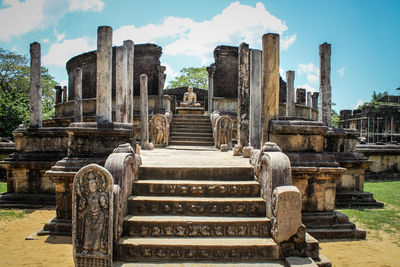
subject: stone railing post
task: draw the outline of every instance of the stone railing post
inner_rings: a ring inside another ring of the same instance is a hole
[[[30,44],[30,89],[29,93],[30,99],[29,103],[30,117],[30,127],[35,128],[42,127],[42,104],[41,100],[42,98],[41,79],[41,47],[39,43],[35,42]]]
[[[74,80],[75,95],[74,93],[75,99],[75,104],[74,102],[75,112],[74,116],[75,118],[75,122],[83,122],[83,116],[82,97],[82,69],[80,68],[76,68],[74,71],[74,76],[75,82]]]
[[[96,106],[96,118],[97,122],[101,123],[105,122],[112,123],[112,97],[111,93],[112,83],[111,85],[112,79],[112,28],[108,26],[98,26],[97,51],[97,58],[96,89],[96,99],[97,97]]]
[[[267,142],[262,148],[261,150],[255,149],[252,153],[250,161],[254,167],[255,173],[256,178],[260,184],[261,188],[260,192],[261,196],[266,202],[266,211],[267,217],[272,218],[272,208],[271,204],[272,196],[274,189],[279,186],[283,186],[292,185],[291,174],[291,166],[289,158],[283,153],[282,153],[280,148],[274,143]]]
[[[73,251],[75,266],[90,267],[88,266],[112,267],[113,249],[113,192],[114,188],[112,175],[104,168],[96,164],[90,164],[80,169],[76,174],[73,183],[72,206],[72,233]]]
[[[261,118],[262,138],[261,145],[269,141],[269,130],[270,120],[274,119],[278,119],[279,115],[279,89],[280,85],[279,64],[279,39],[280,39],[278,34],[269,33],[262,36],[262,45],[263,49],[262,56],[262,97]]]

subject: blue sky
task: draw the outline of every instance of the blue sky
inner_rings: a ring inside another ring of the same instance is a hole
[[[287,70],[296,70],[295,86],[318,91],[319,44],[327,42],[332,44],[332,93],[336,111],[355,108],[359,104],[370,99],[372,92],[387,91],[392,94],[398,93],[394,90],[400,86],[400,0],[307,0],[301,1],[285,0],[251,1],[206,0],[198,1],[172,0],[118,0],[2,0],[0,7],[0,47],[21,54],[29,54],[29,44],[35,40],[42,44],[42,64],[49,68],[50,72],[60,84],[65,84],[67,79],[65,68],[66,61],[77,54],[96,49],[97,25],[111,25],[114,31],[113,38],[114,45],[121,45],[123,40],[131,39],[136,43],[153,42],[163,47],[162,63],[167,66],[168,81],[178,74],[183,67],[208,65],[213,62],[213,50],[218,45],[238,45],[243,41],[249,43],[251,48],[261,48],[261,38],[264,33],[277,31],[281,36],[281,54],[280,63],[281,72],[283,79]]]

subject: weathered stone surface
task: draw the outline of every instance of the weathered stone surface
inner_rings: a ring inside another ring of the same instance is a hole
[[[210,115],[210,119],[212,126],[213,130],[214,129],[216,121],[220,116],[220,112],[218,110],[214,110]]]
[[[155,145],[168,145],[169,135],[169,124],[168,120],[166,116],[162,114],[156,114],[151,118],[150,125],[151,125],[150,130],[151,142]]]
[[[131,40],[126,40],[122,43],[127,49],[127,81],[128,83],[127,88],[126,99],[127,121],[129,123],[133,123],[133,95],[134,90],[133,86],[134,72],[134,42]]]
[[[243,146],[247,146],[249,141],[249,116],[250,94],[250,52],[248,44],[244,43],[239,45],[238,80],[238,107],[237,112],[238,142]]]
[[[29,94],[30,100],[29,99],[30,122],[30,127],[36,128],[38,127],[42,127],[42,103],[41,74],[41,47],[39,43],[35,42],[30,44],[30,59],[31,57],[30,66],[30,87]]]
[[[307,258],[301,257],[297,257],[291,256],[293,257],[286,257],[285,260],[287,264],[291,267],[318,267],[318,266],[312,258],[308,257]]]
[[[295,114],[294,92],[294,86],[295,72],[293,71],[287,71],[286,74],[287,84],[287,88],[286,107],[286,116],[293,117]]]
[[[250,158],[253,150],[254,150],[254,147],[250,146],[247,146],[243,148],[243,157],[246,158]]]
[[[165,82],[167,74],[163,73],[166,71],[166,67],[164,66],[159,66],[157,67],[158,73],[158,96],[156,100],[156,111],[160,113],[164,111],[162,110],[165,110],[165,108],[163,105],[163,99]]]
[[[250,49],[250,89],[249,124],[249,145],[250,145],[256,148],[260,148],[261,142],[261,88],[261,57],[262,51],[258,50]]]
[[[117,240],[122,234],[123,229],[122,226],[123,222],[123,218],[127,212],[127,198],[132,195],[132,189],[134,180],[137,179],[140,162],[137,162],[133,148],[128,143],[121,145],[115,149],[113,153],[108,157],[105,164],[105,168],[109,171],[114,179],[114,184],[119,185],[119,189],[120,193],[116,192],[116,195],[120,198],[114,199],[115,206],[118,207],[114,211],[114,240]]]
[[[299,228],[302,224],[301,217],[302,204],[301,199],[301,195],[298,189],[294,186],[280,186],[274,189],[272,197],[272,220],[273,222],[271,231],[275,242],[280,243],[288,240],[297,233]]]
[[[266,202],[266,212],[267,216],[271,218],[272,214],[271,200],[274,189],[280,186],[292,185],[291,172],[291,167],[289,158],[284,154],[282,153],[280,149],[276,144],[267,142],[263,147],[262,150],[256,150],[257,152],[253,153],[252,157],[250,161],[254,168],[256,178],[259,182],[261,187],[261,196]]]
[[[317,109],[318,109],[318,105],[319,93],[317,92],[313,92],[312,95],[312,108]]]
[[[214,108],[213,106],[214,88],[214,77],[216,69],[216,68],[215,64],[211,64],[208,68],[207,66],[208,78],[208,110],[210,113],[213,112]]]
[[[242,156],[242,146],[238,144],[237,143],[234,147],[233,154],[233,156]]]
[[[220,147],[220,151],[223,152],[227,152],[229,150],[229,146],[226,144],[221,144]]]
[[[63,91],[61,86],[55,86],[56,94],[56,104],[58,104],[62,103],[62,97]]]
[[[102,26],[98,28],[97,49],[97,67],[96,96],[97,100],[96,105],[96,118],[97,122],[112,122],[112,97],[111,93],[112,73],[112,28],[108,26]]]
[[[74,73],[75,81],[74,85],[75,89],[75,104],[74,102],[75,108],[75,122],[83,122],[83,117],[82,98],[82,71],[79,67],[74,70],[75,74]]]
[[[197,103],[197,95],[193,91],[194,88],[191,86],[189,86],[188,89],[188,91],[184,93],[183,100],[183,101],[178,104],[182,107],[199,107],[200,105],[200,103]]]
[[[331,126],[331,77],[330,79],[331,71],[331,45],[327,43],[324,43],[319,46],[320,66],[320,86],[319,91],[321,96],[320,107],[320,115],[321,121],[327,125],[327,126]]]
[[[141,148],[146,149],[148,143],[149,143],[148,114],[148,94],[147,96],[148,91],[147,86],[148,88],[148,79],[146,74],[142,74],[141,76],[140,74],[140,98],[141,102],[140,111],[140,115],[141,143]]]
[[[237,88],[238,84],[238,47],[228,46],[217,46],[214,51],[214,57],[216,69],[214,77],[214,97],[230,97],[235,98],[239,96],[237,94],[238,92]]]
[[[296,104],[305,106],[306,104],[306,89],[301,88],[297,88],[296,91]]]
[[[95,164],[91,164],[80,169],[74,178],[73,189],[73,198],[72,202],[73,214],[72,230],[73,234],[73,249],[75,264],[77,266],[112,266],[113,230],[113,179],[111,174],[104,168]]]
[[[63,86],[63,102],[66,102],[67,100],[67,86]]]
[[[128,61],[127,47],[123,46],[118,46],[120,47],[116,47],[115,59],[116,63],[115,77],[115,88],[116,92],[115,107],[115,116],[116,122],[120,122],[127,123],[127,100],[128,82],[127,78],[128,72]]]
[[[279,88],[280,84],[279,67],[279,35],[270,33],[263,35],[262,42],[263,49],[262,58],[262,106],[261,110],[262,140],[262,145],[269,140],[269,125],[271,119],[278,119],[279,111]]]
[[[214,137],[215,145],[218,149],[223,144],[224,144],[228,145],[228,149],[232,149],[232,133],[233,123],[230,117],[228,116],[222,116],[218,117],[215,123],[215,130],[214,128],[215,135]]]

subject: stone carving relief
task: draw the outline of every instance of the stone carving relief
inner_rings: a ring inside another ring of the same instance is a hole
[[[161,114],[155,114],[151,119],[151,125],[150,132],[151,140],[154,145],[168,145],[169,133],[169,124],[168,120],[166,116]]]
[[[113,203],[113,179],[111,174],[104,168],[96,164],[90,164],[79,170],[75,176],[73,186],[73,220],[72,224],[73,230],[73,239],[74,257],[76,266],[112,266],[112,252]]]
[[[233,124],[231,118],[228,116],[221,116],[216,119],[214,131],[215,133],[214,139],[215,143],[215,146],[219,149],[222,144],[227,144],[229,148],[232,148],[232,132]]]

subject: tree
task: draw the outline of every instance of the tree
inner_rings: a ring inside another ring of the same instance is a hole
[[[11,136],[14,129],[18,127],[19,124],[29,122],[29,99],[30,77],[30,72],[29,61],[26,56],[19,55],[10,51],[0,48],[0,136],[7,137]],[[43,119],[48,119],[54,116],[54,101],[55,97],[54,86],[57,84],[49,73],[47,68],[41,67],[41,74],[42,100],[42,107]]]
[[[174,79],[174,80],[170,82],[167,88],[168,89],[176,88],[180,87],[191,86],[196,87],[194,88],[208,89],[208,73],[206,69],[206,67],[190,67],[186,68],[183,68],[180,72],[181,74]]]
[[[362,105],[358,106],[357,109],[361,110],[363,107],[368,106],[373,106],[377,109],[382,102],[377,101],[384,97],[388,95],[388,91],[376,93],[374,90],[373,93],[371,97],[371,101],[370,102],[366,102]]]

